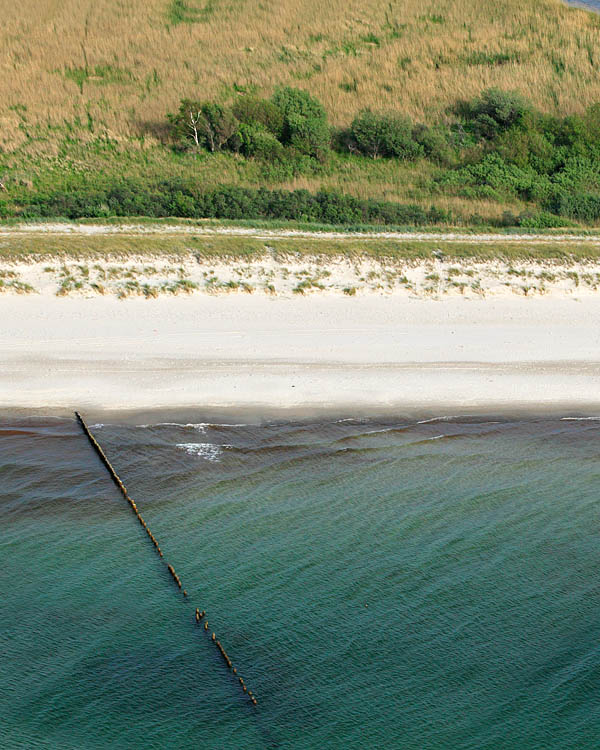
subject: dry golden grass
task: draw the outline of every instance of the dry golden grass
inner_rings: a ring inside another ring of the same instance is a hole
[[[92,119],[97,133],[104,130],[117,139],[159,133],[167,111],[175,109],[183,96],[228,97],[236,86],[256,86],[258,91],[268,95],[277,83],[306,87],[323,101],[334,124],[346,123],[359,108],[398,109],[422,120],[436,116],[459,98],[470,98],[488,86],[522,90],[541,109],[560,113],[579,111],[600,98],[600,18],[584,11],[567,7],[559,0],[356,0],[188,0],[174,0],[192,22],[172,23],[173,0],[21,0],[17,3],[1,0],[2,24],[0,30],[0,144],[10,150],[26,138],[22,124],[59,125]]]
[[[289,181],[278,183],[277,188],[293,190],[304,189],[315,192],[321,189],[331,189],[363,199],[373,199],[415,204],[427,208],[434,203],[437,208],[452,212],[458,216],[467,216],[477,214],[489,220],[500,218],[505,211],[510,210],[517,213],[532,208],[531,204],[518,200],[507,203],[484,199],[462,198],[458,196],[440,194],[433,197],[417,187],[422,174],[415,170],[403,169],[400,165],[397,177],[385,173],[378,179],[369,178],[357,169],[355,175],[346,175],[338,171],[328,176],[301,176]],[[249,181],[246,186],[253,187]]]

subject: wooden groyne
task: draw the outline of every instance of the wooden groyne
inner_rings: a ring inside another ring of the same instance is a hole
[[[161,561],[166,567],[168,572],[184,598],[188,598],[188,592],[183,586],[181,579],[172,565],[164,559],[164,554],[156,538],[143,518],[136,504],[128,493],[127,489],[96,439],[89,429],[85,421],[79,412],[75,411],[75,416],[84,433],[122,495],[129,505],[140,525],[145,531]],[[237,681],[254,706],[258,703],[256,696],[248,690],[244,681],[238,674],[229,656],[214,632],[212,632],[211,640],[219,652],[227,669],[231,671],[233,675],[237,677]],[[196,625],[200,625],[203,621],[203,630],[208,633],[208,621],[205,610],[195,609],[194,617]]]

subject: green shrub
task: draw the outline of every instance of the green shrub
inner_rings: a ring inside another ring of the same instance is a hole
[[[237,99],[232,108],[232,113],[240,123],[256,127],[259,126],[270,133],[278,140],[282,137],[284,122],[283,114],[280,108],[270,100],[251,96],[244,96]]]
[[[560,170],[557,170],[553,176],[553,182],[558,190],[576,193],[584,193],[600,191],[600,161],[592,158],[578,156],[574,156],[566,159]]]
[[[563,159],[563,154],[555,145],[554,127],[556,120],[530,112],[525,115],[520,124],[500,133],[495,139],[493,148],[503,160],[523,168],[532,167],[536,172],[550,174],[559,166]]]
[[[493,139],[500,133],[520,123],[523,119],[529,107],[521,95],[515,92],[507,92],[494,88],[490,88],[483,92],[481,96],[467,106],[466,113],[472,127],[477,134],[486,139]]]
[[[511,224],[523,227],[536,229],[551,228],[561,228],[574,226],[573,222],[545,211],[528,211],[520,214]]]
[[[439,185],[460,187],[462,196],[476,198],[489,198],[500,200],[517,197],[523,200],[540,201],[547,200],[552,194],[552,183],[546,175],[540,175],[530,168],[523,169],[514,164],[506,163],[495,151],[485,155],[483,159],[477,163],[448,172],[442,174],[437,181]]]
[[[349,133],[351,139],[350,148],[362,154],[373,158],[382,157],[394,157],[407,160],[414,159],[423,154],[423,147],[413,139],[413,127],[410,119],[392,113],[386,114],[380,114],[364,109],[352,122]]]
[[[261,160],[260,173],[262,178],[271,182],[281,182],[290,180],[301,175],[314,175],[322,173],[322,163],[311,157],[300,154],[291,149],[286,149],[281,146],[283,153],[282,158],[265,158]]]
[[[558,193],[548,206],[553,213],[586,223],[594,223],[600,221],[600,194],[580,193],[571,194],[565,193]]]
[[[304,90],[287,87],[276,89],[272,100],[275,105],[282,113],[283,123],[281,138],[282,143],[291,146],[299,152],[321,160],[325,158],[330,148],[330,140],[331,136],[325,111],[321,103]]]
[[[253,156],[273,162],[285,161],[285,148],[273,134],[260,124],[240,124],[238,135],[240,142],[240,152],[248,156]]]
[[[429,211],[419,206],[372,200],[363,200],[334,191],[322,191],[311,193],[305,190],[288,191],[222,186],[207,190],[198,182],[173,179],[152,183],[124,180],[104,190],[81,187],[77,190],[72,189],[32,195],[28,203],[13,211],[13,216],[28,217],[63,217],[71,219],[100,216],[107,206],[112,216],[145,216],[158,218],[172,216],[195,218],[247,219],[273,219],[296,220],[341,225],[387,224],[402,225],[422,225],[452,222],[451,213],[431,207]]]
[[[467,54],[463,59],[466,65],[475,66],[479,65],[494,66],[499,66],[521,61],[519,52],[497,52],[493,53],[483,50],[476,50]]]
[[[584,156],[600,160],[600,105],[591,105],[583,115],[573,115],[565,117],[558,125],[556,129],[556,143],[558,147],[565,148],[570,156]]]
[[[456,163],[458,155],[456,147],[453,141],[453,135],[449,129],[442,126],[432,127],[421,126],[414,129],[414,140],[421,146],[426,157],[438,165],[448,166]]]
[[[346,156],[327,159],[332,137],[322,105],[305,91],[281,87],[270,100],[239,94],[231,106],[184,99],[175,115],[169,116],[173,138],[178,148],[209,151],[232,150],[253,161],[203,154],[199,160],[180,154],[166,154],[170,167],[175,174],[203,175],[197,179],[125,180],[53,166],[36,174],[35,182],[5,159],[4,189],[0,194],[0,218],[133,216],[247,219],[288,219],[346,225],[374,224],[419,225],[452,221],[452,215],[432,209],[375,200],[362,201],[335,191],[309,192],[247,189],[218,186],[220,165],[229,170],[234,182],[285,183],[300,175],[322,176],[329,182],[387,179],[394,171],[393,164],[367,165],[363,157],[382,157],[407,160],[423,155],[438,167],[424,164],[410,173],[411,191],[421,196],[441,194],[506,202],[526,201],[530,208],[523,214],[521,205],[493,223],[502,226],[553,227],[572,222],[600,223],[600,105],[591,106],[584,114],[560,117],[539,113],[515,94],[490,89],[462,109],[462,119],[430,126],[415,125],[401,115],[360,112],[348,128],[333,132],[334,145]],[[78,163],[94,163],[97,156],[107,161],[127,152],[106,136],[75,146],[70,129],[62,147],[66,155],[77,153]],[[491,221],[474,215],[470,223]]]

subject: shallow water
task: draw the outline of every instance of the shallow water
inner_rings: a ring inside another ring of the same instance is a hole
[[[566,0],[567,4],[595,11],[600,11],[600,0]]]
[[[350,748],[478,748],[597,748],[600,734],[600,598],[597,511],[600,470],[600,420],[433,420],[421,424],[380,420],[251,425],[96,425],[93,429],[191,596],[185,603],[74,420],[26,418],[0,421],[0,560],[2,564],[0,742],[2,748]],[[209,621],[260,702],[253,709],[192,617],[196,606],[207,610]]]

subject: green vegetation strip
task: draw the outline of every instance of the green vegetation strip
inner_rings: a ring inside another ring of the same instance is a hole
[[[502,260],[526,260],[557,261],[598,260],[600,256],[600,243],[580,242],[568,239],[559,241],[550,237],[546,240],[505,241],[501,239],[483,242],[474,237],[472,241],[445,241],[440,239],[408,240],[397,240],[363,237],[346,239],[290,237],[271,237],[267,239],[250,237],[222,236],[209,237],[188,235],[151,234],[139,236],[115,235],[75,236],[17,235],[0,239],[0,262],[32,262],[55,259],[91,260],[102,259],[106,261],[139,258],[162,258],[176,261],[195,256],[199,261],[214,259],[231,260],[264,258],[269,255],[276,260],[284,261],[292,257],[330,258],[341,257],[355,258],[364,257],[396,261],[423,261],[441,255],[449,259],[469,259],[479,261]]]
[[[545,114],[515,92],[488,89],[469,101],[457,101],[436,124],[417,123],[398,113],[358,110],[346,127],[331,127],[322,104],[304,90],[280,86],[269,100],[233,91],[229,103],[183,99],[177,112],[164,119],[161,138],[133,148],[91,128],[83,137],[62,126],[50,135],[59,140],[60,159],[43,155],[50,136],[41,126],[27,130],[28,140],[9,155],[0,151],[0,219],[104,218],[135,216],[258,221],[268,220],[355,226],[458,226],[537,229],[600,225],[600,104],[591,105],[584,113],[559,116]],[[117,74],[104,66],[94,72]]]

